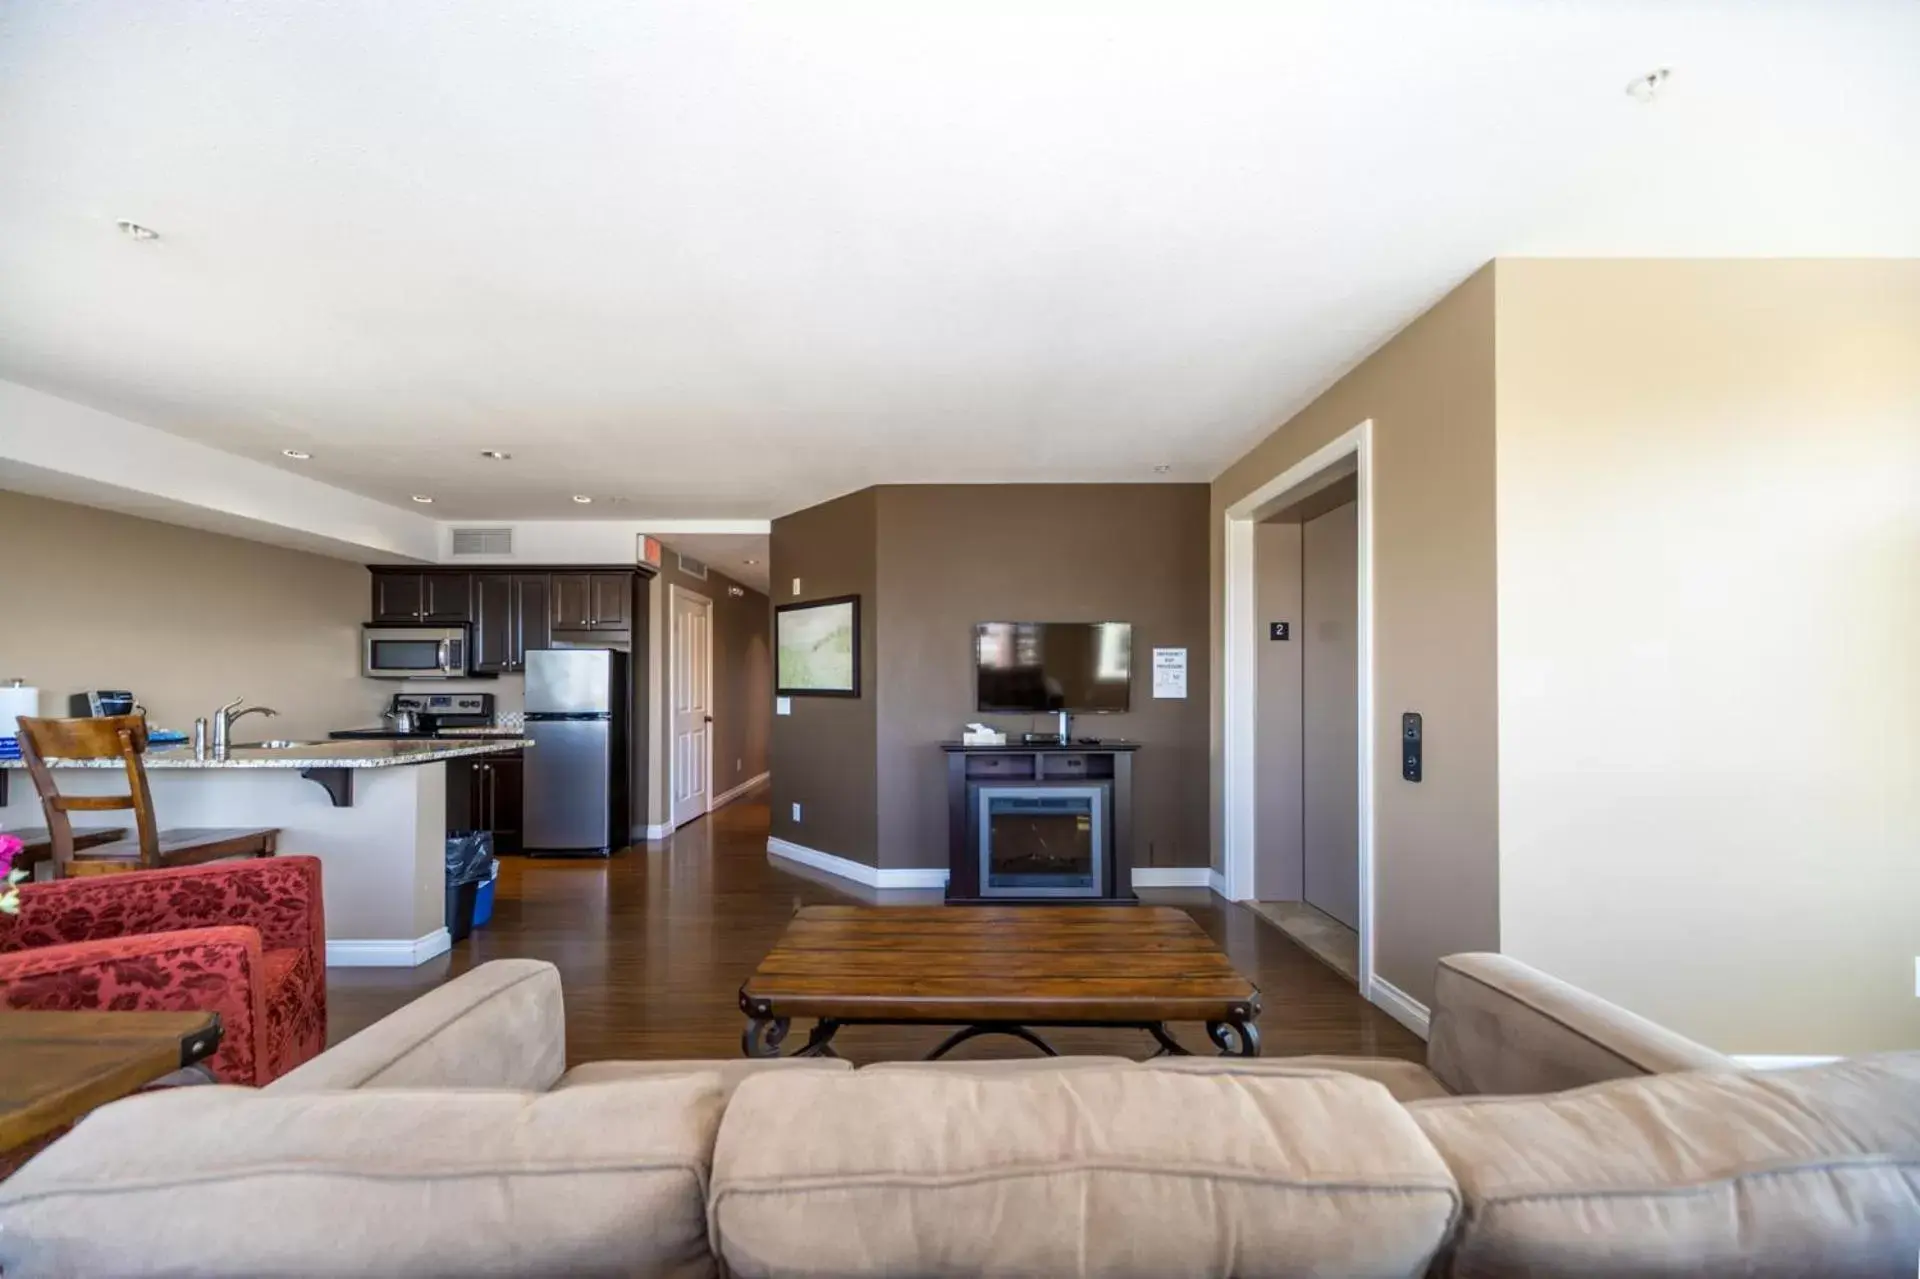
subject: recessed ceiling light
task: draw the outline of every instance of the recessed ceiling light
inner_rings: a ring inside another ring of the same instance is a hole
[[[282,454],[287,458],[300,461],[311,460],[312,453],[303,450],[288,448],[282,450]]]
[[[486,459],[500,461],[511,460],[512,454],[504,451],[492,449],[485,449],[480,452],[480,456]]]
[[[1153,470],[1157,474],[1166,474],[1170,472],[1171,468],[1169,464],[1160,464],[1154,466]]]
[[[577,494],[572,496],[572,501],[579,504],[590,504],[593,500],[592,496],[581,494]]]
[[[759,564],[759,560],[754,558],[748,558],[743,560],[743,563],[748,566],[756,566]]]
[[[423,504],[433,504],[434,498],[428,495],[414,494],[411,498],[412,502]]]
[[[138,241],[152,241],[159,239],[159,234],[150,228],[127,219],[119,219],[116,223],[119,230],[131,238]]]
[[[1633,79],[1626,86],[1625,91],[1629,96],[1642,103],[1652,102],[1660,93],[1668,81],[1670,74],[1670,68],[1661,67]]]

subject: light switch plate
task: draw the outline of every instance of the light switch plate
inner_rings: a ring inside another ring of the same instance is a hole
[[[802,818],[802,805],[798,802],[791,803],[791,819],[795,822],[800,822]]]
[[[788,697],[776,697],[776,715],[785,716],[791,715],[791,699]]]
[[[791,591],[793,596],[798,597],[802,592],[802,580],[798,576],[792,579]]]

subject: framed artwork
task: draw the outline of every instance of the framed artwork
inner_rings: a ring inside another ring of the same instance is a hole
[[[823,600],[779,605],[775,609],[776,696],[859,697],[859,595],[850,595]]]

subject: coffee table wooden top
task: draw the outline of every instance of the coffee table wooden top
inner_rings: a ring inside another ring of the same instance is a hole
[[[127,1095],[153,1081],[213,1054],[222,1036],[219,1015],[212,1012],[0,1011],[0,1151],[16,1147],[72,1122],[97,1107]]]
[[[1187,913],[1164,907],[931,906],[889,907],[811,906],[802,909],[741,990],[741,1003],[750,1015],[775,1018],[807,1017],[942,1022],[1129,1022],[1247,1020],[1258,1013],[1258,993]]]

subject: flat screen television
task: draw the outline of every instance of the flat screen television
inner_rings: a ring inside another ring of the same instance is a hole
[[[987,713],[1124,712],[1129,709],[1132,627],[1128,622],[1060,623],[1019,622],[977,623],[975,645],[978,711]]]

